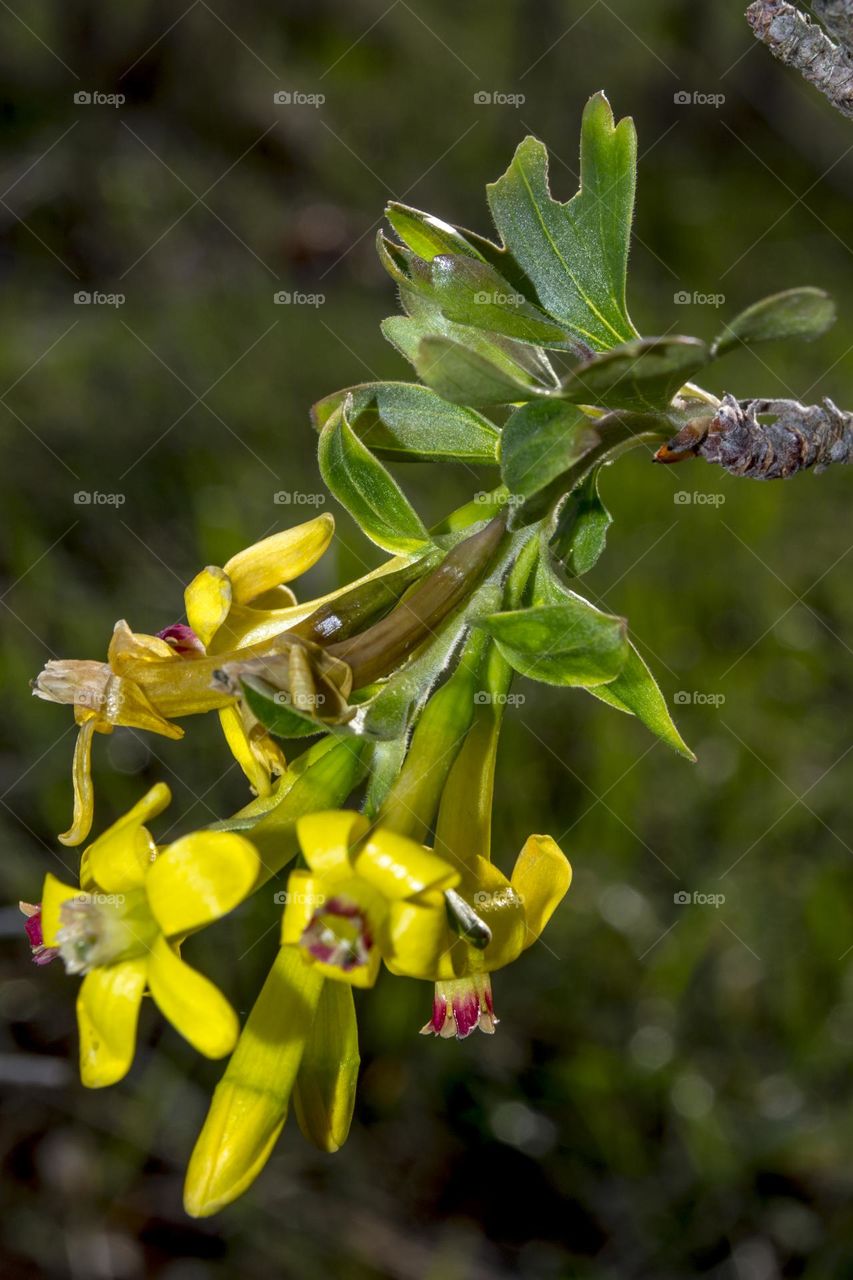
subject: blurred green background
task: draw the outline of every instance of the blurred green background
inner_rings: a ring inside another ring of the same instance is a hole
[[[575,865],[575,884],[544,940],[495,981],[499,1034],[456,1044],[418,1038],[431,998],[425,984],[386,980],[360,1002],[363,1072],[352,1140],[336,1157],[320,1156],[290,1123],[265,1173],[243,1201],[210,1221],[192,1223],[180,1210],[181,1173],[221,1066],[201,1061],[149,1008],[133,1073],[118,1088],[87,1094],[75,1079],[74,979],[31,967],[15,907],[1,915],[3,1277],[188,1280],[256,1276],[478,1280],[564,1277],[750,1280],[851,1276],[853,953],[850,714],[853,703],[853,594],[849,591],[851,476],[841,471],[763,487],[694,463],[662,470],[638,452],[602,478],[615,521],[607,554],[581,589],[628,618],[700,760],[691,768],[631,722],[579,692],[558,695],[520,681],[527,702],[509,717],[501,753],[496,856],[507,868],[530,830],[557,836]],[[556,194],[574,191],[580,108],[598,87],[639,125],[641,162],[629,299],[640,330],[713,334],[722,320],[759,295],[806,282],[834,290],[839,324],[820,344],[733,355],[708,381],[714,391],[852,402],[853,266],[851,244],[852,129],[753,41],[737,3],[698,6],[690,0],[471,3],[330,0],[104,4],[37,0],[3,5],[0,236],[4,744],[1,756],[4,899],[37,899],[43,873],[77,861],[54,840],[69,822],[72,730],[67,710],[31,701],[27,683],[50,655],[101,657],[116,618],[150,633],[180,617],[182,585],[201,567],[316,509],[321,494],[307,409],[320,395],[361,379],[410,376],[377,328],[396,300],[371,246],[384,201],[393,196],[487,232],[483,184],[500,174],[526,131],[549,143]],[[161,777],[174,788],[173,825],[183,830],[226,814],[246,799],[214,723],[194,720],[181,744],[121,731],[94,744],[99,829]],[[192,943],[190,954],[247,1011],[275,949],[276,908],[269,894]],[[402,479],[428,522],[471,495],[468,471],[409,467]],[[380,558],[343,516],[335,545],[303,589],[328,588]],[[78,290],[125,295],[123,306],[74,304]],[[322,305],[273,303],[276,291],[323,296]],[[74,101],[79,92],[125,95],[122,106]],[[476,103],[481,92],[525,95],[522,105]],[[78,491],[123,495],[123,503],[74,503]],[[282,489],[306,494],[301,510],[274,503]],[[276,105],[280,91],[326,100]]]

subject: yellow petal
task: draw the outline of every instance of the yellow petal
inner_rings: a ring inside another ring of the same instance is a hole
[[[163,639],[143,633],[133,633],[126,620],[120,620],[115,623],[108,650],[108,662],[114,673],[120,675],[125,673],[125,669],[136,663],[150,661],[175,660],[176,656],[174,649]]]
[[[392,900],[410,897],[429,889],[452,887],[460,881],[459,873],[448,863],[408,837],[380,827],[373,832],[358,851],[353,862],[356,872],[382,893],[387,898]]]
[[[437,891],[428,903],[399,902],[394,904],[389,914],[386,939],[383,945],[383,956],[388,967],[393,973],[431,981],[455,976],[454,961],[466,946],[449,926],[443,895]]]
[[[366,963],[346,970],[338,966],[326,963],[312,958],[310,962],[318,973],[335,982],[362,989],[368,989],[375,985],[379,972],[382,958],[378,947],[374,946],[371,950]]]
[[[112,675],[106,683],[100,717],[113,725],[132,727],[178,740],[183,737],[184,731],[178,726],[171,723],[160,711],[135,680],[122,676]],[[144,664],[146,669],[153,673],[161,671],[164,666],[170,671],[169,684],[180,680],[179,671],[186,664],[173,653],[172,659],[155,662],[150,660]]]
[[[230,1004],[210,981],[182,961],[163,936],[155,940],[148,962],[148,981],[152,996],[163,1014],[197,1051],[210,1058],[219,1058],[231,1052],[238,1037],[239,1027],[237,1016]]]
[[[370,825],[365,816],[352,810],[327,810],[301,817],[297,824],[298,839],[309,866],[316,874],[325,876],[343,871],[350,875],[351,871],[349,856],[351,845],[365,835]]]
[[[325,901],[325,894],[322,879],[309,871],[295,870],[288,877],[287,888],[283,895],[285,909],[282,917],[281,944],[298,945],[304,930],[309,924],[317,907]]]
[[[520,954],[527,942],[529,936],[523,895],[492,862],[482,857],[478,856],[471,860],[459,888],[460,894],[491,931],[491,940],[482,952],[466,943],[452,952],[453,967],[458,977],[480,972],[489,972],[513,962]]]
[[[82,1083],[88,1088],[98,1088],[114,1084],[125,1076],[133,1060],[139,1010],[145,986],[147,963],[145,958],[124,961],[109,967],[95,969],[84,977],[77,999],[77,1012],[80,1041],[80,1068]]]
[[[325,982],[297,1076],[293,1099],[297,1120],[304,1136],[322,1151],[335,1152],[342,1146],[348,1135],[354,1106],[359,1066],[358,1035],[354,1002],[350,988],[341,983]]]
[[[527,930],[524,945],[529,946],[538,938],[570,886],[572,875],[571,865],[551,836],[531,835],[526,842],[516,862],[511,879],[512,886],[524,903]]]
[[[165,783],[157,783],[120,819],[109,828],[85,851],[81,868],[81,881],[94,884],[107,893],[118,893],[140,887],[153,863],[157,847],[144,824],[164,811],[171,801],[171,792]]]
[[[188,623],[204,645],[208,646],[227,616],[232,602],[232,584],[225,571],[215,566],[208,566],[199,573],[186,588],[184,598]]]
[[[94,815],[94,798],[91,774],[91,748],[97,720],[97,715],[93,714],[82,722],[79,729],[74,752],[72,771],[74,798],[74,807],[72,823],[69,829],[57,837],[60,842],[67,846],[76,846],[86,839],[91,829]]]
[[[81,896],[81,888],[65,884],[49,873],[45,877],[42,891],[41,910],[41,920],[44,946],[57,946],[57,931],[61,926],[60,912],[63,903]]]
[[[253,888],[260,868],[260,861],[252,844],[244,837],[232,832],[211,832],[201,831],[183,837],[162,850],[150,868],[145,883],[149,907],[166,936],[182,935],[221,917],[243,901]]]
[[[315,968],[304,962],[297,950],[287,947],[281,949],[244,1027],[238,1043],[214,1096],[187,1170],[184,1199],[185,1211],[193,1217],[209,1216],[230,1203],[248,1188],[264,1167],[286,1119],[289,1101],[323,984]]]
[[[282,775],[286,768],[286,760],[280,748],[270,736],[258,724],[247,730],[245,719],[245,709],[242,703],[222,708],[218,713],[223,731],[232,754],[246,776],[255,794],[261,797],[269,796],[272,786],[272,777]]]
[[[245,604],[280,584],[294,579],[311,567],[327,549],[334,533],[334,520],[331,514],[325,513],[312,520],[290,529],[275,534],[238,553],[227,562],[224,568],[231,582],[234,602]]]

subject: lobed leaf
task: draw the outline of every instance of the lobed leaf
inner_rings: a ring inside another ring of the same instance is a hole
[[[565,204],[551,197],[548,180],[548,155],[544,144],[530,136],[521,143],[507,172],[487,189],[493,218],[507,250],[513,255],[535,287],[539,304],[592,350],[604,350],[638,336],[627,312],[625,296],[628,249],[635,191],[636,137],[633,123],[628,117],[616,124],[605,94],[598,93],[588,101],[582,119],[580,190]]]

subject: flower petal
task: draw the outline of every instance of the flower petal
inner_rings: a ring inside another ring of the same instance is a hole
[[[81,882],[98,887],[107,893],[119,893],[142,886],[155,857],[156,845],[144,824],[164,811],[171,802],[171,791],[165,783],[157,783],[120,819],[105,831],[84,853],[81,868]]]
[[[455,977],[454,961],[468,952],[467,946],[449,926],[443,895],[437,891],[418,903],[398,902],[393,905],[389,914],[386,935],[382,948],[387,967],[394,973],[421,979],[433,980]]]
[[[184,836],[161,851],[148,872],[145,884],[150,909],[166,936],[181,935],[219,918],[237,906],[253,889],[260,867],[260,861],[253,845],[244,837],[232,832],[201,831]]]
[[[63,903],[81,896],[81,888],[63,883],[49,873],[45,877],[42,891],[41,908],[42,939],[44,945],[54,947],[58,945],[57,934],[61,926],[60,914]]]
[[[250,783],[255,794],[262,797],[270,794],[272,777],[282,775],[286,768],[286,760],[280,747],[263,729],[257,721],[251,729],[247,729],[245,721],[245,705],[238,703],[221,709],[218,714],[225,737],[232,754]]]
[[[204,645],[208,646],[227,616],[232,602],[232,584],[225,570],[215,566],[208,566],[199,573],[185,589],[184,600],[188,623]]]
[[[152,996],[163,1014],[197,1051],[210,1058],[219,1058],[231,1052],[239,1034],[239,1021],[231,1005],[209,980],[182,961],[164,937],[160,936],[155,940],[148,962],[148,981]]]
[[[323,887],[323,880],[307,870],[299,869],[290,873],[283,897],[285,908],[282,918],[281,937],[282,945],[289,944],[298,945],[304,931],[309,925],[317,907],[323,904],[326,896]],[[277,893],[276,900],[280,900]]]
[[[306,963],[294,948],[281,948],[248,1019],[217,1090],[189,1162],[184,1195],[185,1212],[196,1218],[213,1214],[243,1193],[259,1174],[270,1155],[287,1116],[289,1101],[324,982],[314,967]]]
[[[368,831],[370,824],[365,816],[352,810],[328,810],[310,814],[299,819],[297,823],[298,839],[310,868],[319,875],[327,876],[333,873],[351,875],[350,847]]]
[[[451,865],[408,837],[380,827],[374,831],[359,850],[353,861],[355,871],[390,900],[412,897],[429,889],[452,887],[459,882],[460,875]]]
[[[241,551],[226,563],[224,570],[230,579],[235,603],[245,604],[280,584],[294,579],[311,567],[327,549],[334,533],[334,520],[330,513],[325,513],[290,530],[281,531]]]
[[[84,978],[77,999],[77,1012],[80,1041],[80,1068],[82,1083],[88,1088],[98,1088],[114,1084],[126,1075],[134,1057],[138,1016],[146,981],[147,958],[139,958],[125,961],[109,967],[95,969]]]
[[[352,1119],[360,1060],[355,1009],[351,988],[341,983],[325,982],[299,1069],[293,1097],[295,1113],[302,1133],[320,1150],[336,1152],[346,1140]]]
[[[512,872],[511,884],[524,903],[526,924],[524,947],[530,946],[540,935],[570,886],[572,875],[571,865],[551,836],[531,835],[525,843]]]
[[[90,832],[94,815],[94,795],[91,774],[91,757],[92,741],[97,722],[97,715],[93,713],[80,724],[73,757],[72,774],[74,797],[74,806],[72,822],[68,830],[57,837],[60,842],[67,846],[76,846],[83,842]]]

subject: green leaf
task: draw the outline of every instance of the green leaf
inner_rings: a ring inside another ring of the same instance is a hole
[[[428,261],[440,254],[463,254],[481,261],[485,261],[482,255],[466,236],[453,226],[434,216],[398,202],[391,202],[386,207],[386,217],[401,240],[416,254]]]
[[[270,686],[253,678],[247,678],[241,682],[246,703],[252,713],[265,728],[276,737],[287,739],[301,738],[329,732],[330,726],[322,724],[315,719],[301,713],[282,700],[281,694],[276,695],[276,691]]]
[[[390,202],[386,208],[386,216],[400,239],[415,253],[428,262],[439,254],[461,254],[491,265],[516,288],[529,299],[535,296],[535,290],[511,255],[502,247],[474,232],[456,227],[434,216],[398,202]]]
[[[549,554],[558,562],[565,572],[571,575],[582,575],[591,569],[604,551],[607,534],[612,518],[600,497],[598,489],[599,469],[594,469],[580,486],[567,496],[558,513],[553,533],[548,543]]]
[[[386,550],[406,553],[421,549],[430,539],[425,527],[391,475],[358,438],[347,421],[352,402],[348,399],[338,412],[329,419],[321,432],[318,450],[320,470],[327,487],[356,520],[367,536]]]
[[[625,298],[628,249],[635,188],[636,133],[629,117],[616,124],[607,99],[601,92],[590,99],[584,111],[581,133],[581,180],[579,192],[566,204],[552,199],[548,183],[548,157],[544,144],[530,136],[520,144],[508,171],[487,189],[493,217],[504,243],[534,285],[540,305],[593,350],[604,350],[637,336],[628,315]]]
[[[433,300],[406,287],[400,287],[400,299],[408,315],[391,317],[382,323],[382,333],[417,369],[421,341],[426,337],[442,337],[456,343],[498,370],[515,389],[514,400],[557,390],[559,381],[544,352],[538,348],[472,327],[457,324],[447,318]]]
[[[602,406],[610,409],[653,410],[667,407],[681,387],[697,372],[708,364],[711,357],[707,344],[696,338],[677,336],[638,338],[594,357],[571,371],[563,382],[561,395],[572,402]]]
[[[564,328],[554,322],[488,263],[462,254],[443,253],[426,260],[386,239],[380,231],[378,242],[380,260],[398,284],[428,298],[453,322],[482,329],[534,345],[542,345],[558,349],[575,349],[577,344]]]
[[[449,403],[429,388],[415,384],[399,382],[364,383],[328,396],[313,405],[312,416],[315,427],[321,430],[343,403],[348,393],[353,397],[349,420],[352,431],[377,455],[393,460],[446,460],[473,463],[496,463],[501,432],[487,419],[469,408]]]
[[[507,372],[466,345],[438,335],[430,335],[421,339],[414,362],[418,374],[428,386],[449,401],[470,406],[485,406],[505,404],[543,392],[526,381]]]
[[[629,654],[624,667],[617,677],[608,684],[589,688],[589,692],[602,701],[619,710],[636,716],[648,729],[680,754],[693,762],[697,758],[681,737],[671,717],[665,700],[651,672],[634,646],[629,641]]]
[[[599,443],[599,437],[586,416],[574,406],[555,400],[539,400],[522,405],[511,414],[504,428],[501,450],[502,477],[513,498],[530,499],[544,490]]]
[[[553,685],[591,687],[614,680],[628,659],[628,644],[624,619],[605,614],[577,595],[567,592],[560,603],[536,606],[520,610],[493,614],[479,620],[479,624],[493,637],[506,661],[517,671],[536,680]]]
[[[828,330],[835,321],[836,311],[834,302],[830,295],[821,289],[810,287],[800,287],[766,297],[742,311],[728,324],[712,345],[712,355],[717,358],[740,344],[750,345],[760,342],[788,338],[815,339]]]

